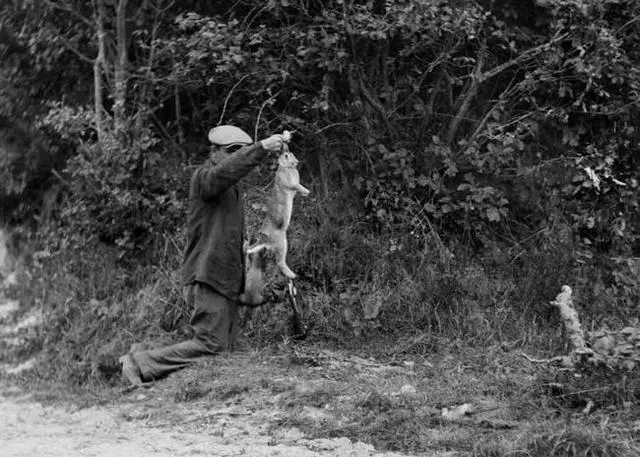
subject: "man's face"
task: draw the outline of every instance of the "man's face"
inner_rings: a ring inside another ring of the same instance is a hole
[[[212,158],[219,153],[230,154],[235,152],[242,147],[242,145],[238,145],[222,146],[213,145],[211,148],[211,153],[210,155]]]
[[[230,154],[231,154],[237,151],[241,148],[242,148],[242,145],[236,144],[237,145],[232,145],[224,147],[223,150],[225,153]]]

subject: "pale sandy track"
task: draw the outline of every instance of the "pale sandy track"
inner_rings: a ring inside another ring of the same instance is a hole
[[[376,453],[371,446],[360,443],[352,443],[348,439],[320,440],[307,440],[294,430],[283,430],[281,434],[266,433],[266,428],[260,426],[259,416],[242,414],[229,408],[217,411],[207,410],[206,420],[196,421],[186,421],[182,424],[152,425],[146,424],[143,418],[128,420],[136,411],[135,403],[116,406],[95,406],[83,409],[68,409],[61,406],[43,406],[15,388],[4,387],[0,403],[0,454],[4,457],[65,457],[88,456],[105,457],[128,456],[244,456],[252,457],[265,456],[301,457],[324,456],[349,456],[396,455]]]

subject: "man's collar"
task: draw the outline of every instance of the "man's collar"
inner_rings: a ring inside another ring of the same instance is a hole
[[[223,150],[218,150],[212,153],[211,152],[208,162],[209,162],[213,165],[216,165],[221,162],[224,158],[228,157],[229,154]]]

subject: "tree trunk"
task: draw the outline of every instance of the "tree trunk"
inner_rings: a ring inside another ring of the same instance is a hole
[[[114,75],[114,125],[116,137],[121,141],[124,132],[125,118],[126,85],[127,81],[126,71],[127,57],[126,16],[126,9],[128,0],[119,0],[117,5],[116,18],[117,57],[115,64]]]
[[[446,139],[447,144],[452,145],[455,139],[455,137],[462,122],[466,117],[472,102],[477,92],[481,82],[484,80],[482,72],[482,68],[484,61],[485,48],[483,47],[479,52],[479,53],[475,70],[470,76],[471,80],[467,91],[462,95],[462,102],[455,116],[450,123]]]
[[[94,120],[98,137],[98,141],[102,143],[105,137],[103,119],[103,91],[102,76],[105,65],[105,30],[104,26],[105,12],[105,8],[103,0],[95,0],[94,7],[98,41],[98,52],[97,56],[94,60],[93,68],[94,76]]]

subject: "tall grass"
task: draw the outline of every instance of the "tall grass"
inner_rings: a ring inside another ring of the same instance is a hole
[[[126,352],[131,344],[152,341],[162,342],[175,338],[188,313],[182,301],[172,265],[176,260],[165,259],[164,267],[146,266],[135,266],[135,262],[124,262],[119,249],[93,242],[87,244],[83,250],[61,249],[54,252],[38,251],[31,253],[28,270],[11,294],[20,300],[23,308],[37,307],[42,310],[43,326],[33,338],[38,340],[41,360],[36,373],[37,377],[80,384],[88,382],[111,382],[119,375],[118,356]],[[172,258],[177,254],[170,250],[166,255]]]
[[[636,457],[640,455],[637,446],[632,443],[631,436],[627,433],[612,433],[593,427],[580,428],[576,427],[569,427],[563,430],[552,432],[531,432],[523,434],[519,439],[507,441],[496,441],[480,443],[474,450],[473,457]]]
[[[577,264],[570,244],[547,243],[525,246],[503,242],[483,251],[464,244],[431,228],[418,236],[402,229],[381,233],[367,224],[358,205],[337,195],[297,201],[290,233],[289,265],[302,276],[297,282],[314,338],[353,348],[372,342],[383,351],[429,352],[437,350],[439,338],[477,346],[502,343],[505,347],[526,346],[556,354],[563,349],[560,319],[548,305],[565,283],[574,287],[578,308],[586,322],[598,322],[625,317],[612,304],[617,297],[633,299],[640,289],[621,270],[608,284],[590,280],[598,275],[599,265]],[[178,278],[182,241],[168,234],[158,239],[151,251],[145,253],[146,262],[122,254],[119,248],[91,241],[82,249],[61,248],[30,256],[29,275],[16,292],[26,306],[41,306],[45,323],[37,337],[45,362],[40,369],[42,375],[82,383],[92,380],[111,381],[119,371],[115,361],[132,343],[161,343],[189,337],[188,314],[181,296]],[[264,344],[286,332],[285,322],[290,315],[287,306],[263,308],[249,335],[258,336],[254,344]],[[249,234],[257,232],[261,211],[251,203],[259,198],[250,193],[247,208]],[[272,270],[267,287],[282,288],[282,281]],[[605,307],[584,300],[599,300],[598,287],[607,293]],[[496,248],[508,254],[498,257]]]

